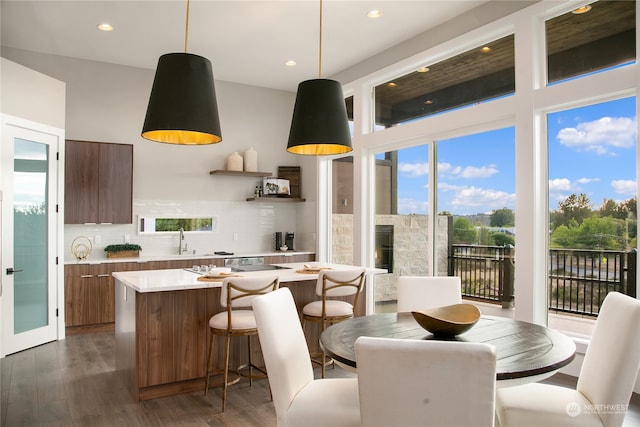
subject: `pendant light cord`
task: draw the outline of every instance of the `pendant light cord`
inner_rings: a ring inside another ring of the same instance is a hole
[[[318,74],[318,78],[321,78],[322,72],[322,35],[323,13],[323,1],[321,0],[320,1],[319,25],[319,57]]]
[[[191,1],[187,0],[186,11],[186,16],[185,33],[184,52],[187,53],[188,36],[189,20],[189,8],[190,2]]]

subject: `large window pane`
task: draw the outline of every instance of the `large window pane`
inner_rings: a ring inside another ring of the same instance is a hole
[[[549,301],[550,313],[569,313],[573,315],[597,316],[600,304],[610,290],[634,294],[636,273],[632,269],[635,264],[636,232],[637,204],[636,179],[636,125],[635,97],[608,102],[548,114],[550,267],[549,274]]]
[[[548,20],[546,24],[547,57],[548,69],[548,82],[553,83],[604,69],[635,62],[635,1],[599,1]]]
[[[515,128],[506,128],[437,142],[437,202],[438,220],[436,248],[438,248],[437,259],[438,274],[461,277],[463,295],[488,302],[499,302],[506,306],[511,303],[513,294],[513,260],[515,250]]]
[[[515,89],[514,50],[514,37],[512,35],[484,44],[461,54],[434,64],[428,64],[413,72],[386,82],[375,87],[375,120],[376,128],[386,128],[420,118],[514,93]]]
[[[428,145],[422,145],[376,155],[376,175],[375,258],[376,266],[388,270],[389,274],[376,276],[374,292],[376,312],[395,311],[397,296],[396,282],[398,277],[403,275],[423,276],[432,274],[433,270],[429,257],[428,244],[429,227],[428,220]]]

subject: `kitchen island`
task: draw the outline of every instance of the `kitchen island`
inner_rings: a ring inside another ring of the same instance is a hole
[[[115,292],[116,368],[124,383],[136,401],[152,399],[174,394],[204,389],[205,364],[209,330],[208,321],[211,316],[223,310],[220,304],[220,290],[222,282],[198,280],[199,275],[183,269],[114,272]],[[238,274],[245,276],[274,274],[280,277],[280,286],[290,288],[299,311],[307,303],[317,299],[315,292],[317,273],[304,272],[304,263],[277,264],[287,269],[269,271],[243,272]],[[233,340],[229,367],[233,369],[246,361],[248,357],[245,340]],[[370,269],[363,294],[356,308],[356,315],[364,315],[366,295],[371,285],[371,274],[386,272],[379,269]],[[312,352],[318,350],[319,329],[313,324],[305,332]],[[214,341],[213,367],[223,367],[221,339]],[[253,360],[261,361],[261,354],[259,345],[253,345]],[[331,264],[332,269],[346,269],[352,266]]]

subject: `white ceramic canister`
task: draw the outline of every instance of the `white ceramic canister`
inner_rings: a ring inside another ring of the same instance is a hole
[[[235,152],[227,157],[227,170],[232,171],[243,171],[243,159],[241,155],[236,152]]]
[[[257,172],[258,169],[257,164],[257,152],[251,147],[244,152],[244,171],[249,172]]]

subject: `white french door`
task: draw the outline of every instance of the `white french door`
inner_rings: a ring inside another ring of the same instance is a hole
[[[62,287],[56,263],[59,230],[56,209],[58,202],[58,164],[57,155],[63,136],[61,130],[51,129],[46,126],[2,116],[2,129],[1,173],[2,179],[2,247],[1,294],[2,334],[1,349],[3,356],[58,339],[59,322],[63,323],[63,319],[57,317],[58,297],[58,286]]]

